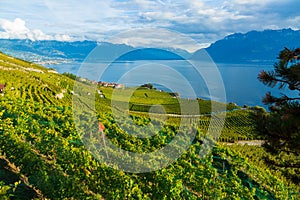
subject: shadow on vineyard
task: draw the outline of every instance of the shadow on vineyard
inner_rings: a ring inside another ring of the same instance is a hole
[[[19,170],[13,165],[5,158],[4,157],[0,157],[0,188],[1,188],[0,197],[4,196],[1,192],[5,192],[7,195],[13,197],[10,199],[26,199],[28,200],[38,198],[43,198],[41,192],[36,190],[36,189],[29,185],[27,177],[20,175]]]
[[[252,115],[254,111],[250,109],[243,109],[234,105],[227,105],[227,110],[224,128],[220,137],[220,141],[207,156],[200,158],[199,153],[203,147],[203,140],[206,136],[212,115],[209,101],[197,100],[202,110],[198,116],[191,118],[191,125],[183,127],[180,131],[183,135],[194,129],[196,135],[187,151],[171,164],[165,168],[147,173],[130,173],[124,172],[116,167],[112,168],[95,158],[82,142],[87,138],[91,148],[96,148],[104,138],[108,139],[117,146],[132,152],[144,153],[156,151],[165,146],[178,134],[179,127],[178,106],[178,100],[166,92],[162,92],[147,89],[147,97],[143,89],[138,90],[132,97],[126,111],[133,123],[127,123],[124,117],[121,121],[123,128],[119,126],[112,114],[111,110],[112,88],[97,86],[98,92],[91,89],[96,86],[86,79],[78,83],[81,94],[73,91],[74,80],[65,75],[61,75],[40,66],[0,54],[0,83],[6,84],[5,90],[0,97],[0,199],[135,199],[298,199],[299,184],[284,176],[285,168],[270,166],[264,162],[264,158],[272,158],[271,154],[258,146],[238,145],[234,143],[243,140],[254,140],[259,139]],[[97,130],[91,133],[82,131],[87,127],[93,128],[93,124],[90,120],[90,111],[84,108],[92,101],[94,96],[98,120],[105,126],[102,135]],[[72,97],[80,96],[78,103],[80,120],[83,120],[82,129],[76,129],[72,109]],[[165,107],[166,113],[165,122],[148,112],[153,105],[161,105]],[[138,128],[150,126],[151,137],[141,138],[129,134],[131,130],[138,132]],[[124,97],[120,96],[115,99],[121,103]],[[157,99],[148,97],[157,95]],[[104,94],[105,98],[98,93]],[[158,131],[155,126],[159,127]]]

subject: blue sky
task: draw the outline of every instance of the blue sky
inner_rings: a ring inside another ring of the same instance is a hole
[[[202,46],[206,46],[215,41],[222,38],[227,35],[236,32],[246,32],[252,30],[291,28],[298,30],[300,27],[300,7],[299,0],[228,0],[226,1],[216,0],[124,0],[20,0],[16,1],[8,0],[0,0],[0,38],[28,38],[34,40],[45,40],[49,39],[66,40],[78,40],[89,39],[101,41],[105,41],[114,35],[126,31],[136,29],[159,28],[178,32],[194,39]],[[115,38],[114,42],[122,43],[126,43],[134,46],[145,45],[153,43],[151,35],[154,32],[148,32],[147,37],[139,40],[132,37],[132,34],[128,34],[118,41]],[[161,34],[160,38],[155,37],[157,43],[159,38],[171,47],[176,43],[183,45],[184,41],[170,40],[168,34]],[[188,49],[190,47],[186,46],[184,48]]]

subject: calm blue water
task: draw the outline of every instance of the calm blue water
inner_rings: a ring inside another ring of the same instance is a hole
[[[116,62],[111,64],[103,62],[101,63],[76,63],[52,65],[46,66],[54,68],[60,73],[67,72],[75,74],[78,74],[83,77],[98,81],[113,82],[123,83],[127,86],[135,86],[150,82],[154,84],[157,88],[171,91],[180,93],[181,97],[191,98],[194,97],[193,92],[194,92],[198,98],[219,100],[217,95],[213,96],[208,92],[212,89],[217,91],[222,88],[222,84],[215,81],[211,77],[217,76],[210,66],[201,65],[201,74],[187,61],[132,61],[128,62]],[[281,95],[276,89],[268,88],[258,81],[257,76],[262,70],[270,70],[274,67],[271,65],[255,65],[233,64],[216,64],[219,72],[220,72],[226,93],[226,102],[234,102],[241,106],[248,105],[252,106],[257,105],[264,106],[261,101],[265,93],[269,91],[276,95]],[[211,80],[207,82],[206,78],[202,76],[209,76]],[[291,92],[287,90],[280,92],[291,94]],[[100,76],[99,72],[103,72],[101,76]]]

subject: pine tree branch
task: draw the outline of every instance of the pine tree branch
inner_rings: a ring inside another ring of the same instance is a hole
[[[267,105],[275,103],[281,103],[279,104],[285,103],[289,101],[300,101],[300,97],[294,97],[296,98],[286,96],[286,95],[281,96],[283,97],[278,97],[272,96],[270,92],[268,92],[265,96],[263,100],[263,103]]]
[[[293,89],[296,90],[300,91],[300,82],[295,83],[287,80],[276,78],[275,74],[270,73],[272,72],[267,72],[263,70],[259,75],[258,78],[262,83],[273,88],[274,87],[279,83],[282,83],[290,86],[291,88],[291,85]]]
[[[289,101],[300,100],[300,98],[291,98],[287,97],[289,98],[284,98]]]

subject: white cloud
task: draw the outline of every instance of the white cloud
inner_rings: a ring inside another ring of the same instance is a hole
[[[4,31],[0,32],[0,38],[9,39],[29,39],[34,41],[37,40],[57,40],[68,41],[72,39],[70,36],[66,35],[60,35],[58,34],[53,36],[45,34],[41,30],[37,29],[31,30],[30,29],[26,27],[26,22],[20,18],[16,18],[14,21],[10,21],[5,19],[0,19],[0,25]]]
[[[118,15],[120,13],[115,9],[110,6],[111,2],[110,0],[100,0],[102,1],[88,0],[83,1],[81,0],[63,0],[65,1],[57,0],[44,0],[45,4],[56,19],[60,20],[64,23],[79,23],[87,21],[98,21],[104,19],[110,18]]]
[[[275,0],[233,0],[232,3],[235,4],[250,5],[250,4],[254,5],[253,4],[257,5],[261,5],[266,4]]]
[[[25,26],[25,22],[22,20],[18,18],[13,21],[13,22],[6,20],[1,19],[0,24],[1,26],[4,31],[5,32],[0,33],[2,37],[7,38],[17,38],[24,39],[30,37],[30,30]]]
[[[123,32],[109,39],[109,42],[120,44],[125,44],[130,45],[134,47],[165,48],[170,47],[180,49],[184,49],[190,52],[193,52],[201,48],[209,46],[207,43],[199,43],[187,36],[176,32],[164,29],[152,28],[146,28],[142,29],[134,29],[129,31]]]

